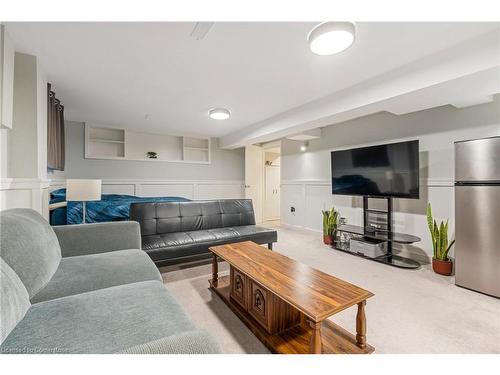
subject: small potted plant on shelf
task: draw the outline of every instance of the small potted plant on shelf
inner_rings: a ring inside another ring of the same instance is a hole
[[[330,210],[322,210],[323,218],[323,240],[324,244],[332,245],[333,239],[338,223],[339,213],[333,208]]]
[[[456,240],[449,242],[448,237],[448,221],[442,221],[438,226],[437,221],[433,219],[431,205],[432,204],[428,203],[427,210],[427,220],[433,245],[433,254],[432,265],[434,272],[442,275],[449,276],[452,274],[453,264],[451,260],[448,256],[449,251]]]

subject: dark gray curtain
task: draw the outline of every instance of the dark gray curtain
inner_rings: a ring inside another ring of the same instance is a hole
[[[55,96],[55,93],[51,89],[51,84],[49,83],[47,87],[48,95],[47,118],[47,169],[64,171],[65,163],[65,149],[64,126],[64,107]]]

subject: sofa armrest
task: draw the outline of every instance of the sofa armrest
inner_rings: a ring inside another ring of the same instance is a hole
[[[194,330],[166,337],[129,348],[121,352],[123,354],[219,354],[220,352],[219,348],[212,336],[204,331]]]
[[[62,256],[65,257],[94,254],[118,250],[131,249],[141,249],[141,241],[140,228],[138,222],[128,221],[114,222],[84,224],[60,226],[52,226],[55,232],[60,244]]]

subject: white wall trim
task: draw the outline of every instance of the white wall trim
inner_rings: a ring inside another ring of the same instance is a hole
[[[2,178],[0,181],[0,210],[15,208],[31,208],[41,213],[46,218],[48,218],[48,191],[50,187],[50,180],[46,179],[28,178]]]
[[[177,184],[177,185],[188,184],[225,185],[244,184],[244,180],[184,180],[154,179],[102,179],[102,183],[107,185],[112,184],[133,184],[137,183],[146,184],[168,184],[172,185]],[[65,183],[66,179],[49,179],[51,185]]]

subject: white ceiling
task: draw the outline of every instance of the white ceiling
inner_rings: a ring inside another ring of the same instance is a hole
[[[282,115],[297,107],[347,89],[468,40],[498,29],[499,23],[357,23],[356,43],[345,52],[332,56],[318,56],[311,53],[306,42],[307,34],[315,23],[215,23],[205,39],[197,40],[189,36],[196,23],[6,23],[18,51],[38,56],[65,107],[66,120],[95,122],[119,127],[222,137],[230,137],[267,119]],[[213,107],[225,107],[231,110],[233,116],[228,121],[216,121],[208,119],[207,110]]]

